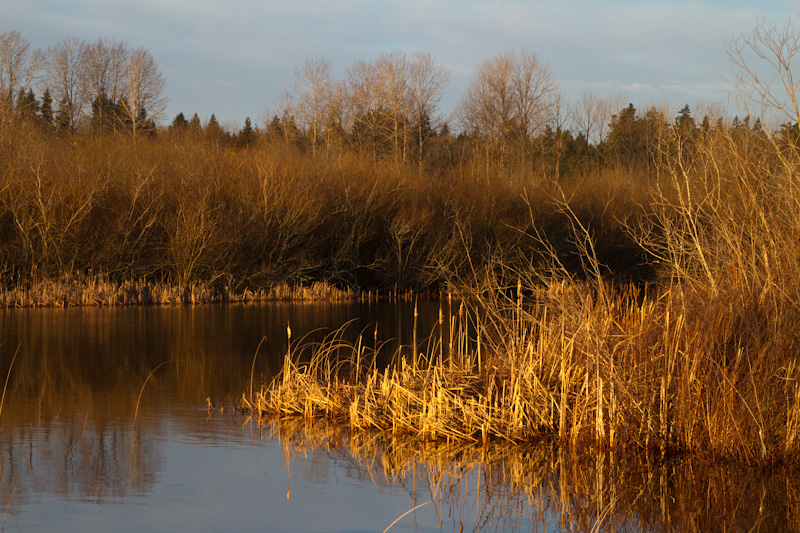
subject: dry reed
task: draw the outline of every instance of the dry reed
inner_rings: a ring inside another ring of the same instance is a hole
[[[377,429],[424,440],[527,443],[556,440],[573,453],[587,446],[615,450],[634,449],[646,454],[689,453],[707,458],[731,458],[754,463],[797,462],[800,412],[796,381],[797,365],[766,348],[751,354],[728,340],[752,310],[733,313],[727,308],[690,306],[690,301],[675,289],[652,294],[632,286],[617,290],[608,285],[563,281],[533,288],[519,284],[516,296],[485,299],[469,314],[460,310],[452,315],[453,339],[441,338],[429,345],[427,354],[400,357],[384,370],[374,366],[375,355],[363,341],[349,346],[337,338],[311,348],[311,354],[287,356],[281,374],[249,400],[259,414],[332,418],[358,430]],[[477,329],[477,339],[466,337],[469,329]],[[531,302],[521,298],[528,288]]]
[[[143,305],[189,305],[213,303],[239,303],[281,301],[345,301],[365,299],[371,296],[351,289],[341,289],[325,282],[313,282],[307,285],[280,283],[264,289],[248,289],[236,290],[227,286],[218,288],[202,283],[192,283],[187,288],[166,282],[152,282],[144,279],[113,282],[106,274],[90,275],[76,274],[61,274],[57,279],[38,279],[22,285],[17,285],[0,291],[0,308],[98,306]]]

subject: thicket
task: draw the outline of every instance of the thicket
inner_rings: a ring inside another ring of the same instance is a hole
[[[433,161],[421,171],[416,164],[379,160],[354,148],[315,158],[301,143],[288,144],[261,134],[245,146],[222,140],[214,132],[168,129],[145,138],[93,131],[62,134],[31,120],[0,121],[0,272],[5,288],[64,275],[91,276],[101,273],[114,281],[143,280],[187,287],[196,284],[237,291],[267,287],[279,283],[306,284],[320,280],[344,287],[387,290],[432,290],[495,257],[510,261],[540,257],[544,249],[533,233],[544,234],[567,260],[577,251],[569,239],[569,219],[553,199],[566,193],[575,212],[602,237],[601,252],[620,277],[640,277],[649,273],[641,250],[625,230],[622,215],[641,210],[646,201],[636,177],[626,172],[610,170],[556,182],[533,172],[486,175],[484,166],[470,155],[474,141],[441,134],[430,153]],[[434,160],[450,149],[452,161],[441,166]]]

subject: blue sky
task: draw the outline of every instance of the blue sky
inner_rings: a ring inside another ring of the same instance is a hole
[[[205,121],[213,112],[222,123],[237,129],[247,116],[260,123],[283,89],[292,83],[293,67],[307,59],[326,58],[339,78],[356,59],[372,60],[385,52],[428,52],[451,72],[451,80],[440,106],[447,114],[461,97],[474,69],[484,60],[504,50],[526,48],[539,54],[552,68],[563,92],[573,102],[587,89],[602,97],[621,90],[636,107],[665,101],[676,105],[715,102],[728,106],[730,67],[725,57],[725,43],[744,32],[751,31],[760,17],[780,23],[791,17],[799,20],[800,3],[795,0],[636,1],[542,0],[341,0],[333,1],[311,0],[142,0],[119,2],[115,0],[4,0],[0,10],[0,31],[17,30],[36,48],[44,49],[69,36],[92,41],[99,37],[112,38],[151,51],[165,76],[170,103],[161,122],[169,122],[176,113],[197,114]]]

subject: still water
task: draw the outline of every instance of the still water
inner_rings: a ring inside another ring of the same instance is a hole
[[[220,408],[250,388],[251,370],[256,387],[276,373],[287,350],[286,325],[291,324],[293,341],[314,342],[346,325],[343,336],[383,346],[386,361],[413,342],[414,318],[411,303],[369,303],[236,305],[222,306],[8,310],[0,313],[0,384],[9,376],[0,412],[0,511],[3,531],[383,531],[410,509],[389,531],[591,531],[750,531],[798,530],[800,519],[800,477],[786,470],[754,471],[738,465],[705,465],[635,456],[618,458],[603,455],[568,458],[551,446],[507,447],[497,442],[487,447],[451,443],[423,444],[380,434],[350,434],[347,428],[320,421],[310,424],[291,420],[264,424]],[[426,335],[438,338],[439,302],[425,302],[419,308],[418,339],[422,349]],[[206,407],[207,396],[217,404],[212,411]]]

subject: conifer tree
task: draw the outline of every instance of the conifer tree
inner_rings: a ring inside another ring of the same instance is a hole
[[[250,117],[246,117],[244,128],[239,132],[237,139],[237,145],[242,148],[251,144],[255,141],[256,135],[251,123]]]
[[[27,92],[23,89],[20,89],[17,96],[17,114],[20,119],[29,119],[35,117],[39,110],[39,106],[36,98],[32,90],[30,88]]]
[[[190,121],[189,120],[188,128],[190,131],[194,131],[196,132],[201,130],[201,122],[196,112],[194,114]]]
[[[153,120],[148,117],[147,111],[145,107],[141,107],[136,117],[136,130],[142,134],[151,136],[155,135],[156,131],[155,124]]]
[[[39,115],[42,122],[47,126],[52,126],[53,122],[52,98],[49,89],[45,89],[41,100],[41,104],[39,108]]]
[[[92,113],[90,120],[93,128],[97,130],[108,131],[112,131],[119,119],[117,111],[117,106],[104,92],[96,96],[91,105]]]
[[[172,124],[170,125],[170,129],[177,130],[181,131],[187,129],[189,123],[182,112],[179,112],[174,118]]]
[[[59,103],[59,108],[56,114],[55,121],[55,125],[57,130],[61,132],[69,132],[72,130],[71,123],[71,115],[68,104],[63,98]]]
[[[223,142],[227,140],[227,134],[220,125],[217,120],[215,114],[212,114],[206,126],[205,131],[206,138],[210,140],[215,143],[219,142]]]

